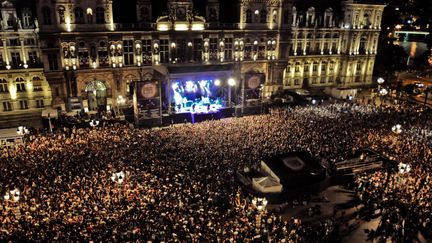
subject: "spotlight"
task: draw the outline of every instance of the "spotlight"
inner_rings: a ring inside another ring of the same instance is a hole
[[[228,85],[231,86],[235,86],[236,83],[234,79],[233,78],[229,78],[228,81]]]
[[[216,79],[214,83],[216,86],[220,86],[221,85],[221,81],[218,79]]]

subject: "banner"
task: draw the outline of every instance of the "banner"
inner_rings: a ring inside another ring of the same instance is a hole
[[[147,81],[141,81],[135,82],[134,89],[134,104],[135,122],[137,125],[141,124],[143,120],[150,119],[161,118],[161,112],[160,81],[149,80]]]

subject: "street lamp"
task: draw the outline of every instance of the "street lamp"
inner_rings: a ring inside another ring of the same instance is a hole
[[[231,107],[231,87],[235,86],[236,84],[236,82],[234,78],[229,78],[228,81],[228,106]]]
[[[221,81],[218,79],[216,79],[214,83],[216,86],[220,86],[221,85]]]
[[[377,80],[377,83],[381,85],[386,81],[381,77],[380,76]]]

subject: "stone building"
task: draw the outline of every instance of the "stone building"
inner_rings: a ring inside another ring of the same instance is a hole
[[[34,12],[38,15],[38,26],[27,33],[35,36],[35,48],[39,44],[42,60],[45,75],[50,85],[53,100],[52,106],[63,110],[113,108],[122,106],[129,95],[129,84],[136,80],[157,79],[168,85],[173,79],[192,79],[207,76],[220,80],[235,79],[240,88],[251,75],[257,74],[264,79],[262,94],[266,98],[276,91],[284,89],[337,87],[359,87],[371,84],[382,13],[385,6],[361,1],[336,1],[286,0],[236,0],[232,1],[214,0],[199,1],[185,0],[167,0],[161,6],[160,1],[136,0],[133,9],[122,7],[123,3],[106,0],[36,0]],[[116,21],[116,15],[122,15],[132,21]],[[9,59],[3,57],[4,63],[12,63],[12,53],[7,53]],[[19,44],[27,48],[26,37]],[[23,36],[25,32],[24,18],[21,22]],[[20,61],[30,65],[28,56]],[[14,81],[12,76],[6,81],[11,85]],[[9,24],[3,15],[3,25]],[[3,45],[8,37],[2,37]],[[32,78],[27,79],[23,78],[28,83]]]
[[[8,127],[17,126],[21,123],[38,126],[40,123],[42,110],[51,105],[51,92],[49,84],[44,75],[44,71],[40,60],[41,54],[39,46],[38,26],[30,6],[23,5],[19,10],[9,1],[3,1],[0,6],[1,17],[0,24],[0,120],[0,127]]]

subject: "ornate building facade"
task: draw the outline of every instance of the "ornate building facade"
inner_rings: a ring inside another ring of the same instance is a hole
[[[41,54],[39,46],[38,26],[32,11],[29,7],[25,6],[18,10],[10,1],[3,1],[0,6],[1,17],[0,24],[0,87],[0,127],[6,127],[15,126],[24,121],[28,124],[36,125],[40,124],[41,112],[47,106],[51,106],[51,92],[49,84],[45,77],[43,68],[40,60]]]
[[[115,23],[113,0],[36,0],[35,11],[38,17],[37,33],[33,28],[27,35],[33,34],[40,49],[36,50],[43,63],[45,76],[49,82],[53,101],[51,106],[67,110],[79,109],[94,110],[99,108],[121,106],[129,92],[129,84],[135,80],[158,79],[168,84],[172,79],[191,78],[209,75],[218,79],[234,77],[239,85],[252,73],[260,74],[264,79],[263,96],[268,96],[278,90],[285,89],[334,87],[358,87],[371,84],[382,13],[385,5],[365,3],[358,1],[324,1],[319,3],[308,0],[236,0],[234,9],[236,14],[231,21],[226,21],[227,9],[225,3],[230,1],[206,0],[205,8],[198,15],[192,0],[167,0],[164,11],[157,11],[152,0],[136,0],[136,9],[127,13],[136,17],[134,23]],[[12,63],[12,54],[8,53],[3,57],[4,63]],[[26,53],[21,63],[30,62]],[[20,43],[26,48],[26,36]],[[11,37],[1,37],[4,44]],[[8,78],[8,85],[16,81]],[[3,15],[3,23],[8,23]]]

